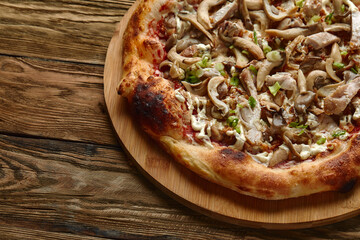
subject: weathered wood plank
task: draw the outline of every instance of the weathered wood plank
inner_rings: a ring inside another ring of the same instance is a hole
[[[29,58],[17,58],[0,56],[0,132],[7,133],[32,135],[42,137],[107,144],[118,145],[114,132],[107,114],[103,94],[103,82],[102,77],[103,67],[94,65],[65,63],[56,61],[46,61]]]
[[[133,0],[121,1],[77,0],[64,0],[60,1],[36,0],[17,1],[9,0],[2,0],[0,3],[0,54],[6,54],[18,56],[29,56],[50,59],[59,59],[69,61],[103,64],[105,59],[106,50],[115,29],[115,26],[134,1]]]
[[[360,238],[360,217],[350,219],[346,221],[328,226],[305,230],[287,231],[274,231],[250,229],[223,223],[209,218],[184,207],[163,194],[143,177],[127,162],[126,158],[120,149],[115,147],[81,143],[76,143],[53,140],[25,138],[0,135],[0,225],[11,235],[10,230],[14,228],[29,229],[20,232],[25,235],[38,231],[57,232],[120,239],[139,239],[147,237],[157,237],[161,239],[261,239],[265,238],[278,239],[306,239],[310,237],[318,239],[353,239]]]

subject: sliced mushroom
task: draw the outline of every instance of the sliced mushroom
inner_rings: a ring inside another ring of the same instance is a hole
[[[185,39],[178,40],[177,44],[176,45],[176,50],[177,52],[181,52],[187,48],[188,47],[192,45],[194,45],[200,43],[199,40],[191,38],[183,38]]]
[[[270,159],[270,160],[268,164],[269,167],[272,167],[279,163],[280,163],[288,159],[289,157],[289,152],[290,152],[289,148],[282,145],[278,148],[278,149],[274,151],[273,155]]]
[[[275,74],[270,76],[266,76],[266,84],[267,86],[271,86],[274,85],[277,81],[281,86],[281,88],[285,90],[289,90],[296,91],[297,87],[297,83],[295,79],[292,77],[290,73],[286,72],[279,72]]]
[[[301,157],[299,153],[298,153],[294,147],[294,146],[290,139],[284,134],[283,133],[282,137],[284,141],[284,142],[288,148],[289,148],[291,152],[296,158],[297,159],[301,159]]]
[[[221,39],[226,42],[232,43],[233,39],[231,38],[238,36],[242,32],[244,28],[242,23],[239,19],[239,21],[225,21],[219,26],[219,30],[218,32]]]
[[[360,49],[360,12],[358,11],[352,11],[351,18],[352,16],[352,25],[351,30],[352,28],[352,34],[350,42],[353,49]]]
[[[334,59],[334,62],[342,62],[342,57],[340,51],[339,45],[336,43],[335,42],[332,46],[330,57]]]
[[[255,24],[256,23],[260,23],[260,30],[261,35],[265,35],[265,30],[268,29],[269,25],[269,20],[266,15],[264,11],[263,10],[260,10],[256,11],[250,11],[249,14],[252,19],[254,19]]]
[[[200,61],[202,59],[199,57],[184,57],[177,53],[176,48],[176,46],[174,46],[168,53],[167,55],[168,59],[169,59],[173,62],[178,62],[180,67],[184,69],[185,69],[189,66],[195,63]]]
[[[250,96],[254,97],[256,101],[257,99],[257,92],[256,88],[254,84],[254,82],[249,69],[248,68],[244,68],[240,75],[240,80],[241,80],[246,84],[244,84],[247,88]]]
[[[306,109],[310,106],[313,101],[315,97],[315,93],[311,91],[307,91],[298,95],[295,100],[294,105],[297,112],[301,113],[305,113]]]
[[[293,1],[286,1],[285,7],[287,8],[285,12],[279,11],[279,13],[277,14],[273,12],[273,10],[272,6],[269,2],[269,0],[263,0],[264,4],[264,8],[265,12],[269,18],[273,21],[280,21],[287,17],[292,15],[293,14],[297,11],[297,7],[295,6]]]
[[[326,32],[318,32],[320,33],[316,33],[309,36],[305,39],[304,43],[310,45],[316,50],[323,48],[336,42],[340,42],[340,38],[330,33]]]
[[[330,115],[335,114],[339,114],[344,111],[347,106],[351,101],[353,97],[357,94],[359,89],[360,89],[360,76],[352,81],[344,85],[339,87],[332,93],[324,99],[324,110],[326,114]]]
[[[325,25],[324,27],[324,31],[327,32],[339,32],[343,31],[348,32],[351,30],[351,26],[349,24],[341,23],[336,23],[329,25]]]
[[[308,20],[312,18],[312,17],[316,15],[320,15],[320,12],[322,8],[322,1],[320,0],[305,0],[304,6],[303,6],[302,10],[305,16],[306,20]]]
[[[313,89],[315,82],[320,81],[322,81],[326,79],[327,77],[327,73],[323,71],[319,70],[315,70],[311,72],[310,72],[307,77],[306,80],[306,87],[308,91],[313,91]]]
[[[238,7],[238,5],[236,1],[232,1],[234,2],[228,2],[211,16],[210,19],[211,22],[213,26],[215,26],[220,23],[227,19],[231,18],[235,13]]]
[[[298,86],[300,93],[301,94],[305,94],[307,90],[306,83],[306,79],[302,71],[300,70],[298,70],[298,78],[297,80]]]
[[[202,96],[206,95],[207,91],[207,85],[209,81],[209,79],[207,79],[203,81],[195,84],[192,84],[185,81],[182,81],[182,84],[185,86],[186,90],[193,94],[197,95]]]
[[[260,91],[263,86],[265,82],[266,76],[268,76],[273,68],[277,67],[281,65],[282,61],[277,62],[273,62],[269,61],[266,59],[266,60],[262,62],[258,71],[257,77],[256,82],[257,80],[257,90]]]
[[[289,59],[291,55],[294,51],[298,44],[301,44],[302,42],[305,38],[305,36],[301,35],[299,35],[286,47],[285,52],[286,57],[285,58],[285,62],[290,68],[294,69],[298,69],[300,67],[297,65],[293,64],[289,62]]]
[[[240,14],[245,24],[245,28],[251,30],[253,30],[253,25],[251,21],[247,6],[246,0],[237,0]]]
[[[341,82],[342,80],[338,77],[333,69],[333,67],[334,59],[330,58],[329,58],[327,59],[326,60],[326,71],[329,76],[335,81],[337,82]]]
[[[218,86],[224,82],[226,78],[222,77],[214,77],[210,79],[207,86],[208,95],[213,104],[221,111],[221,114],[223,117],[227,115],[229,111],[229,109],[227,105],[222,101],[218,99],[219,95],[218,90]]]
[[[243,54],[236,48],[233,48],[232,51],[234,53],[236,60],[236,66],[240,68],[244,68],[248,66],[249,62],[248,58]]]
[[[199,30],[214,44],[214,39],[212,35],[203,27],[203,25],[198,22],[195,15],[191,14],[178,14],[179,18],[181,18],[183,20],[189,21],[193,26]]]
[[[277,29],[282,30],[288,29],[291,28],[304,26],[304,24],[300,18],[286,18],[282,20],[277,27]]]
[[[286,40],[292,40],[296,38],[297,36],[302,35],[306,36],[319,32],[323,31],[323,27],[322,24],[318,23],[317,24],[307,25],[303,27],[300,27],[283,30],[273,29],[269,29],[265,31],[265,32],[271,36],[276,36],[282,38]]]
[[[326,97],[330,95],[334,92],[341,86],[342,86],[346,83],[342,82],[341,82],[339,83],[326,85],[322,87],[317,91],[317,95],[320,97]]]
[[[209,12],[210,8],[222,4],[227,1],[225,0],[203,0],[199,5],[197,11],[197,19],[200,24],[207,30],[208,30],[214,27],[213,26],[210,21]]]
[[[261,48],[256,44],[250,40],[243,38],[238,37],[234,37],[234,46],[244,49],[250,52],[256,59],[260,60],[265,58],[264,54]]]
[[[246,3],[248,10],[253,10],[251,11],[257,10],[261,10],[263,7],[263,0],[246,0]]]
[[[333,0],[334,14],[336,16],[342,15],[342,11],[341,8],[343,4],[343,0]]]

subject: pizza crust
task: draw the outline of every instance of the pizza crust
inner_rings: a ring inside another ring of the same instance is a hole
[[[170,82],[163,78],[156,76],[154,67],[165,58],[162,54],[164,46],[155,36],[146,35],[150,22],[159,18],[158,9],[167,2],[163,0],[145,0],[139,4],[130,20],[124,36],[123,69],[123,77],[117,90],[123,96],[127,98],[130,108],[134,117],[148,134],[160,143],[163,147],[175,160],[204,178],[208,180],[243,194],[263,199],[274,200],[303,196],[326,191],[348,191],[354,186],[360,173],[360,147],[360,136],[353,134],[350,140],[346,142],[340,141],[336,142],[337,146],[332,153],[319,153],[314,160],[306,161],[284,168],[269,168],[256,161],[248,154],[231,148],[218,145],[210,147],[191,142],[186,137],[186,130],[183,126],[190,124],[190,114],[185,105],[176,99],[174,88]]]

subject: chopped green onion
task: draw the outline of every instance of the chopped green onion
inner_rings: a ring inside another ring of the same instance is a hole
[[[258,72],[255,66],[251,65],[250,64],[249,69],[254,75],[257,75],[257,71]]]
[[[341,54],[343,56],[349,55],[348,54],[348,52],[346,51],[341,51],[340,55]]]
[[[317,22],[322,18],[318,15],[315,15],[314,16],[313,15],[311,19],[313,22]]]
[[[353,73],[358,74],[358,70],[356,68],[352,68],[350,69]]]
[[[288,127],[295,128],[300,124],[297,122],[292,122],[288,125],[290,126]]]
[[[281,85],[277,82],[273,85],[268,87],[270,91],[273,96],[276,96],[277,92],[281,89]]]
[[[341,12],[344,13],[345,11],[345,5],[343,3],[341,7]]]
[[[319,139],[316,143],[319,145],[321,145],[325,143],[326,142],[326,138],[323,138],[323,137]]]
[[[231,114],[235,114],[237,112],[234,110],[229,110],[230,115]]]
[[[228,116],[227,122],[230,127],[235,128],[238,124],[239,120],[238,118],[234,116],[230,116],[229,118]]]
[[[230,49],[234,49],[234,45],[230,45],[229,48]]]
[[[332,137],[336,138],[337,137],[344,135],[345,135],[346,131],[344,130],[339,130],[341,131],[334,132],[332,135]]]
[[[201,68],[205,68],[210,67],[211,63],[210,58],[206,56],[207,57],[203,57],[201,61],[198,62],[198,64]]]
[[[200,82],[199,78],[194,75],[190,75],[186,77],[185,81],[193,84]]]
[[[253,31],[254,41],[257,45],[258,41],[257,38],[257,34],[255,30]]]
[[[243,50],[240,52],[246,55],[249,55],[249,52],[246,50]]]
[[[254,97],[250,96],[248,100],[248,102],[251,108],[254,108],[256,105],[256,99],[255,101]]]
[[[238,77],[234,76],[232,77],[231,77],[230,81],[230,85],[237,86],[239,85],[240,79]]]
[[[338,62],[334,62],[333,65],[335,67],[338,69],[340,69],[344,67],[345,65],[345,64]]]
[[[302,129],[297,135],[299,136],[303,134],[305,131],[305,129]]]
[[[279,51],[270,51],[270,52],[266,54],[267,61],[268,59],[271,62],[277,62],[282,60],[282,58]]]
[[[224,70],[224,66],[221,62],[217,62],[219,63],[216,63],[214,67],[215,67],[215,69],[219,71]]]
[[[196,70],[194,75],[199,78],[204,74],[204,70],[200,68],[201,69],[198,69]]]
[[[299,0],[297,1],[296,2],[296,6],[300,8],[302,8],[304,4],[304,0]]]
[[[241,129],[238,127],[236,127],[235,130],[238,134],[241,134]]]
[[[244,105],[240,104],[237,104],[237,105],[240,109],[244,108]]]
[[[264,53],[267,54],[268,52],[272,51],[272,49],[269,45],[265,45],[263,48]]]
[[[325,17],[325,22],[329,25],[333,24],[332,23],[332,20],[334,12],[331,13]]]
[[[219,70],[219,71],[222,76],[226,76],[226,72],[223,70]]]

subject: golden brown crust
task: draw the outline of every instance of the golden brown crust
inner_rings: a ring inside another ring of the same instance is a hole
[[[139,6],[132,16],[124,36],[124,48],[123,79],[120,84],[118,90],[120,94],[127,98],[134,115],[144,129],[155,139],[179,162],[206,179],[247,195],[265,199],[282,199],[302,196],[325,191],[349,191],[357,181],[360,171],[360,136],[354,134],[348,142],[338,142],[338,146],[335,151],[330,154],[321,153],[312,161],[307,161],[285,168],[269,168],[255,161],[247,154],[229,147],[216,145],[212,148],[192,143],[186,136],[186,128],[189,124],[188,117],[189,113],[184,104],[176,100],[174,89],[170,82],[160,77],[154,77],[155,70],[154,65],[158,64],[163,58],[164,45],[155,37],[148,34],[150,22],[157,16],[158,9],[166,1],[144,0]]]

